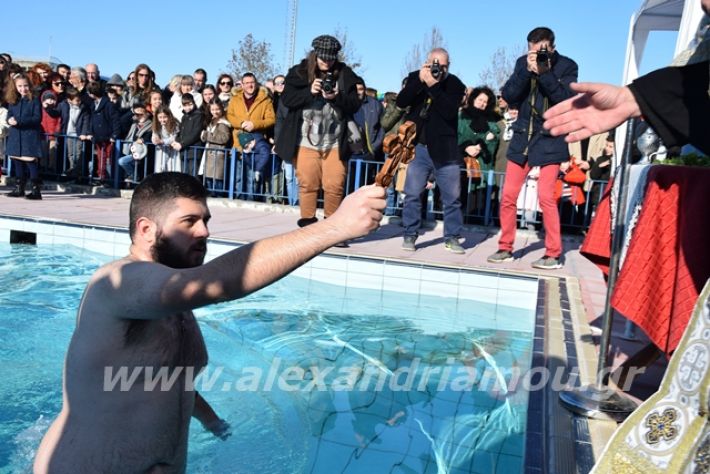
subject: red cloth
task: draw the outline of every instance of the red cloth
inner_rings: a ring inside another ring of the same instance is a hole
[[[580,249],[580,253],[599,267],[607,278],[608,277],[611,254],[611,223],[610,196],[613,185],[613,178],[609,180],[601,199],[595,210],[595,216],[591,223],[582,245]]]
[[[707,234],[710,227],[710,169],[679,166],[657,166],[652,167],[648,174],[647,187],[642,209],[627,254],[626,260],[620,273],[612,297],[612,307],[639,326],[649,337],[654,344],[669,355],[675,350],[683,334],[700,291],[710,276],[710,247]],[[596,257],[601,258],[602,235],[597,228],[593,237],[591,226],[585,244],[588,250],[596,251]],[[607,197],[606,216],[599,212],[594,220],[603,220],[609,226]]]

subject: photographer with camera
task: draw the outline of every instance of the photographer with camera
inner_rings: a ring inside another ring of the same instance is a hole
[[[459,242],[463,221],[460,198],[460,169],[463,162],[458,150],[457,141],[458,109],[465,93],[465,86],[458,78],[448,72],[450,64],[448,52],[442,48],[435,48],[429,54],[426,62],[419,71],[413,71],[408,75],[405,86],[397,97],[396,106],[401,109],[409,107],[406,119],[415,122],[417,131],[415,157],[408,165],[404,191],[405,195],[402,218],[404,230],[402,249],[412,251],[416,250],[415,244],[421,222],[421,193],[425,191],[429,174],[433,173],[441,194],[444,210],[444,236],[446,249],[457,254],[464,254],[464,249]]]
[[[563,267],[559,259],[562,253],[559,212],[554,194],[555,186],[560,170],[560,163],[569,161],[570,157],[567,144],[563,137],[553,137],[543,126],[543,115],[550,107],[573,96],[574,92],[570,88],[570,83],[577,80],[578,66],[573,60],[559,54],[556,50],[554,32],[547,27],[537,27],[527,35],[528,53],[517,60],[514,71],[502,89],[502,96],[511,106],[518,109],[518,118],[512,125],[513,135],[508,149],[506,171],[500,208],[501,235],[498,244],[499,250],[488,258],[489,263],[500,263],[513,260],[513,245],[515,240],[517,213],[517,198],[531,168],[539,166],[540,170],[538,183],[539,205],[542,210],[545,233],[545,253],[543,257],[533,262],[532,267],[542,269],[555,269]]]
[[[301,63],[291,68],[286,76],[285,85],[280,101],[289,111],[275,143],[276,154],[282,157],[293,157],[299,187],[300,215],[298,225],[302,227],[317,222],[316,214],[318,193],[322,187],[324,194],[324,214],[326,218],[335,212],[343,198],[346,173],[346,162],[350,154],[347,144],[347,120],[361,107],[356,90],[356,74],[337,58],[342,45],[334,36],[320,35],[312,41],[312,50]]]

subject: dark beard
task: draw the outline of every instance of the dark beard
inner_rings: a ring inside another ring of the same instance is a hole
[[[174,246],[170,240],[163,235],[162,231],[159,230],[156,235],[156,241],[151,248],[151,255],[154,261],[172,268],[176,268],[180,269],[185,268],[192,268],[200,265],[203,263],[204,257],[198,261],[190,261],[184,252]]]

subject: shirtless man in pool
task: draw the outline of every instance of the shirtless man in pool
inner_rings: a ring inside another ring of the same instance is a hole
[[[371,186],[364,187],[347,197],[335,213],[322,222],[240,247],[203,265],[210,215],[206,202],[206,193],[199,180],[181,173],[161,173],[149,176],[134,191],[130,209],[130,232],[132,243],[128,256],[99,268],[88,283],[79,308],[76,327],[65,359],[62,410],[47,432],[39,447],[34,466],[35,473],[178,473],[185,472],[189,421],[194,416],[208,430],[220,437],[228,436],[228,425],[218,417],[205,400],[191,387],[183,369],[174,384],[147,390],[143,382],[143,373],[130,388],[121,390],[118,383],[111,390],[105,389],[105,372],[127,367],[130,375],[134,368],[193,367],[195,375],[207,364],[207,352],[192,310],[209,304],[243,297],[279,279],[294,269],[335,244],[367,234],[379,225],[385,205],[383,188]]]

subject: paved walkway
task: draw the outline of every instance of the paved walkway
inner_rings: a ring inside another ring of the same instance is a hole
[[[489,264],[486,257],[497,250],[497,228],[470,227],[464,231],[466,255],[455,255],[444,249],[441,225],[426,230],[418,239],[416,253],[401,250],[401,227],[394,220],[384,223],[378,231],[351,243],[349,248],[332,248],[329,253],[372,256],[421,263],[431,263],[449,266],[495,269],[540,276],[573,277],[578,281],[584,310],[590,324],[600,326],[606,292],[606,285],[599,269],[578,253],[582,238],[575,236],[563,236],[564,267],[558,270],[542,271],[531,268],[530,263],[544,255],[543,237],[534,232],[521,230],[517,233],[515,261],[497,265]],[[99,189],[94,189],[99,194],[83,194],[70,189],[62,191],[43,191],[43,201],[7,198],[4,194],[9,188],[0,186],[0,215],[30,216],[83,224],[128,227],[129,196],[118,197]],[[268,205],[220,199],[210,199],[209,204],[213,216],[210,225],[211,237],[241,242],[249,242],[294,229],[299,216],[296,208],[278,205]],[[618,337],[623,331],[624,318],[616,317],[612,340],[614,367],[642,347],[646,341],[642,333],[639,342],[624,341]],[[665,367],[663,362],[655,364],[645,375],[638,378],[631,389],[632,395],[644,399],[656,390]]]

